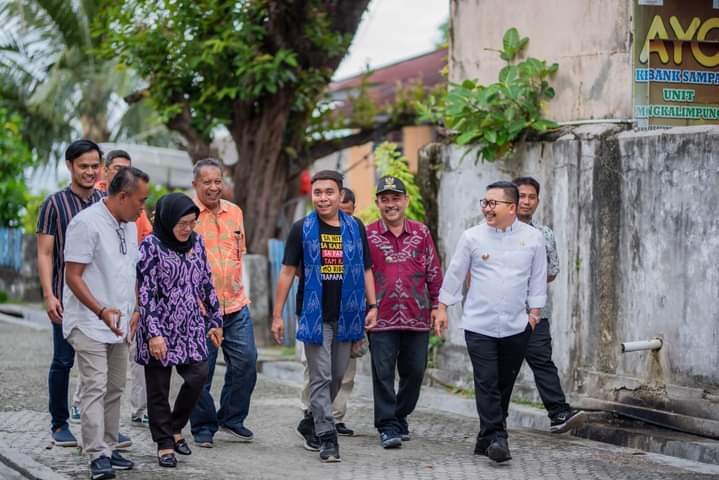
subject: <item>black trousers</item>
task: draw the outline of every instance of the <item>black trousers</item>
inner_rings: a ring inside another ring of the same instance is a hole
[[[380,431],[391,430],[399,433],[407,430],[406,418],[416,407],[427,363],[428,353],[429,332],[398,331],[371,332],[368,337],[370,345],[374,401],[374,426]],[[395,394],[395,368],[399,374],[399,390]]]
[[[158,446],[158,450],[165,449],[172,449],[174,445],[174,434],[180,433],[188,421],[191,413],[198,400],[208,375],[208,364],[206,360],[202,362],[179,365],[175,367],[178,373],[184,380],[173,407],[170,407],[169,400],[172,366],[165,367],[158,364],[145,366],[145,378],[148,404],[147,405],[150,431],[153,440]]]
[[[558,375],[557,369],[552,360],[552,342],[549,319],[543,318],[537,325],[530,337],[525,358],[533,372],[537,389],[550,418],[570,409],[565,397]]]
[[[531,328],[528,324],[524,332],[508,337],[496,338],[465,330],[465,337],[469,354],[473,367],[475,390],[476,404],[480,422],[480,431],[477,437],[477,443],[486,448],[497,437],[507,438],[506,421],[513,386],[522,364],[531,332]]]

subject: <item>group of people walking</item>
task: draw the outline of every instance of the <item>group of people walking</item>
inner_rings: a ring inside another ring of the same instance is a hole
[[[133,468],[134,464],[117,450],[132,440],[119,432],[120,404],[130,359],[131,369],[132,422],[148,422],[161,467],[176,467],[178,455],[193,453],[182,432],[189,420],[195,446],[211,448],[218,429],[245,443],[255,436],[244,424],[256,380],[256,350],[248,300],[242,284],[242,257],[246,253],[243,214],[239,207],[221,198],[224,186],[222,165],[214,159],[200,160],[194,167],[193,198],[181,193],[168,193],[157,202],[151,224],[143,214],[151,180],[132,165],[128,152],[114,151],[105,156],[103,182],[98,185],[103,155],[96,143],[79,139],[65,151],[72,185],[46,198],[38,219],[38,266],[53,331],[53,359],[49,375],[49,398],[53,440],[58,445],[73,446],[78,443],[68,427],[68,377],[76,354],[80,376],[73,411],[79,412],[83,449],[90,458],[91,479],[115,478],[113,470]],[[303,343],[306,362],[303,415],[296,429],[308,451],[317,451],[322,462],[340,462],[338,435],[353,435],[344,418],[356,371],[356,358],[366,353],[366,338],[371,358],[375,424],[382,448],[397,448],[412,438],[408,418],[416,407],[427,362],[430,333],[443,336],[448,324],[447,308],[465,299],[461,324],[472,363],[480,427],[474,452],[500,463],[511,458],[507,441],[506,420],[513,385],[525,357],[532,370],[555,433],[569,430],[583,417],[566,403],[552,358],[546,288],[559,272],[552,230],[531,220],[539,201],[540,184],[530,177],[490,184],[480,205],[486,221],[464,232],[444,276],[429,228],[405,216],[410,201],[403,181],[390,175],[379,179],[375,199],[381,218],[366,227],[354,215],[354,197],[337,171],[316,172],[311,181],[312,212],[290,227],[273,305],[272,336],[279,344],[284,341],[283,309],[293,282],[297,279],[297,340]],[[227,367],[218,411],[210,392],[219,348]],[[168,398],[173,367],[184,380],[172,407]]]
[[[256,379],[256,349],[247,296],[242,285],[242,257],[246,251],[242,210],[221,198],[224,184],[222,165],[212,158],[198,162],[194,169],[194,198],[181,193],[169,193],[158,200],[150,225],[143,210],[149,194],[149,176],[132,166],[129,153],[115,150],[105,156],[96,143],[81,139],[68,146],[64,157],[72,179],[69,187],[48,197],[40,209],[37,228],[39,273],[53,331],[53,358],[49,374],[49,397],[52,437],[57,446],[75,446],[79,443],[69,428],[68,390],[70,371],[77,356],[79,380],[72,411],[80,416],[83,450],[89,457],[92,480],[115,478],[115,470],[131,470],[135,464],[118,451],[133,441],[119,432],[120,409],[129,359],[131,374],[132,423],[148,423],[161,467],[176,467],[176,454],[189,455],[193,452],[181,432],[189,421],[196,446],[211,448],[215,433],[221,429],[238,441],[251,442],[254,434],[244,425]],[[218,349],[222,348],[226,370],[218,411],[210,392]],[[169,398],[172,368],[184,379],[172,407]]]

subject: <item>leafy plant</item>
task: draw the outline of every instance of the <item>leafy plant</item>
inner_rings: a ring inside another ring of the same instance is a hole
[[[47,197],[48,193],[47,191],[43,191],[38,195],[28,194],[26,197],[26,201],[21,220],[23,230],[26,235],[34,235],[36,231],[38,214],[43,201]]]
[[[453,142],[459,145],[479,145],[476,160],[480,158],[491,161],[501,158],[512,151],[514,143],[528,131],[544,132],[558,127],[557,123],[543,117],[542,111],[546,101],[554,97],[555,93],[548,80],[558,69],[558,64],[547,65],[546,61],[530,57],[518,63],[516,58],[526,47],[529,41],[528,37],[521,37],[516,28],[511,28],[504,34],[502,50],[498,53],[506,63],[499,73],[498,82],[488,85],[481,85],[475,80],[466,80],[460,84],[452,84],[446,96],[433,96],[424,104],[418,104],[418,110],[423,120],[444,124],[451,132]]]
[[[22,138],[22,124],[19,114],[10,114],[0,107],[0,206],[0,227],[18,227],[22,219],[21,213],[28,195],[28,191],[25,179],[25,169],[32,166],[35,161],[31,151]]]
[[[402,181],[407,189],[407,193],[409,197],[409,204],[405,213],[408,218],[423,222],[425,217],[425,212],[420,192],[415,180],[414,175],[409,169],[408,159],[399,151],[397,144],[389,142],[384,142],[374,151],[375,165],[379,176],[391,175]],[[380,218],[379,209],[373,204],[358,214],[358,217],[366,224],[370,223]]]
[[[438,364],[437,359],[441,346],[445,343],[445,337],[437,336],[431,333],[429,338],[428,353],[428,368],[438,368]]]

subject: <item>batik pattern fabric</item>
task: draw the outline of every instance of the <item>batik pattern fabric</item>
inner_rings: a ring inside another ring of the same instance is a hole
[[[364,267],[364,256],[361,233],[356,219],[339,211],[343,253],[343,273],[341,302],[337,330],[337,340],[341,342],[358,340],[364,337],[365,300]],[[304,221],[302,234],[303,250],[304,286],[303,304],[297,332],[297,339],[306,343],[321,345],[323,339],[322,284],[322,263],[319,226],[319,219],[316,212],[312,212]]]
[[[208,329],[223,327],[219,302],[215,291],[202,237],[198,235],[197,240],[191,250],[184,254],[178,253],[164,246],[156,236],[150,234],[140,245],[140,260],[137,267],[140,317],[136,335],[137,350],[136,361],[144,365],[159,363],[163,366],[194,363],[206,360],[208,355],[206,335]],[[163,336],[168,350],[165,358],[159,362],[150,356],[149,345],[150,338]],[[206,315],[201,314],[200,301],[204,307]]]
[[[431,327],[430,311],[438,306],[438,298],[443,278],[440,262],[428,227],[418,221],[406,220],[401,235],[395,236],[381,219],[367,226],[367,233],[379,306],[377,326],[371,332],[395,330],[428,331]]]

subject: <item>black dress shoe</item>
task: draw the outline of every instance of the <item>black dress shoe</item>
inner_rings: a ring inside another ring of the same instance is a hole
[[[487,449],[487,456],[492,460],[498,463],[504,462],[512,459],[509,449],[508,444],[506,439],[501,437],[497,437],[489,446]]]
[[[181,455],[190,455],[193,453],[192,452],[185,440],[186,439],[182,439],[174,443],[174,451]]]
[[[161,456],[158,456],[158,462],[161,467],[174,468],[177,466],[177,461],[174,454],[170,453],[169,454],[165,454]]]

